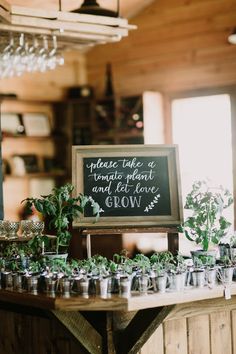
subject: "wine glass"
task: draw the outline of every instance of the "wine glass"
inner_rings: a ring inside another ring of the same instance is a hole
[[[45,224],[44,226],[44,221],[38,220],[32,220],[30,226],[31,235],[34,237],[37,236],[42,236],[42,235],[44,228]]]
[[[32,220],[21,220],[20,224],[22,233],[21,237],[22,236],[23,238],[27,238],[31,236],[31,228]]]
[[[20,223],[21,222],[15,221],[11,221],[7,220],[5,221],[4,222],[4,226],[6,233],[6,235],[9,240],[16,239],[18,238],[18,234],[17,233],[19,229]]]
[[[4,220],[0,220],[0,239],[5,239],[6,237],[6,233],[4,225]]]
[[[6,46],[3,46],[0,50],[0,78],[3,78],[15,76],[21,76],[25,72],[32,72],[39,71],[44,72],[47,70],[54,70],[59,65],[64,65],[64,58],[61,53],[58,52],[58,47],[56,34],[52,36],[52,43],[50,46],[47,35],[42,36],[42,42],[40,43],[41,36],[36,37],[36,35],[31,36],[24,33],[19,33],[14,37],[10,31],[9,36],[9,40]]]

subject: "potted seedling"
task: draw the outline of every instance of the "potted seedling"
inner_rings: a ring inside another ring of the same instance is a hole
[[[187,209],[191,214],[184,222],[180,228],[180,232],[183,232],[187,239],[194,242],[202,247],[202,250],[192,252],[193,257],[197,256],[198,257],[202,255],[210,254],[209,247],[213,244],[218,245],[220,241],[227,233],[231,224],[223,215],[223,211],[233,203],[233,199],[231,193],[226,189],[221,186],[217,187],[210,187],[206,181],[198,181],[193,184],[192,189],[188,194],[186,198],[185,209]],[[215,259],[215,250],[212,255]]]
[[[234,265],[232,261],[229,256],[225,256],[221,258],[220,259],[220,268],[218,272],[219,277],[221,282],[225,285],[229,285],[232,283],[234,270]]]
[[[127,250],[122,250],[120,254],[115,253],[113,256],[113,259],[110,265],[111,266],[110,270],[110,272],[112,268],[114,270],[111,272],[112,276],[111,281],[111,292],[114,293],[119,293],[123,297],[129,297],[131,293],[131,289],[133,278],[133,269],[134,265],[133,260],[128,257],[128,253]]]
[[[185,260],[183,256],[179,254],[178,254],[172,258],[167,266],[167,267],[170,283],[170,287],[169,285],[170,290],[175,291],[183,291],[185,286],[187,266]]]
[[[167,273],[166,269],[169,263],[173,260],[173,256],[171,252],[167,251],[163,251],[165,252],[154,253],[150,258],[150,260],[152,272],[151,271],[152,277],[152,282],[154,291],[158,291],[163,294],[166,290],[167,282]]]
[[[84,213],[85,208],[89,205],[92,207],[93,215],[95,215],[95,222],[99,216],[101,210],[98,204],[91,197],[81,194],[75,197],[72,197],[72,193],[74,188],[70,183],[57,188],[53,188],[50,194],[36,198],[27,198],[23,201],[25,204],[26,210],[30,213],[33,207],[44,216],[48,224],[49,229],[54,230],[56,238],[55,252],[58,258],[59,251],[67,251],[71,237],[71,233],[69,231],[69,227],[74,218],[79,216]]]
[[[193,286],[198,287],[204,287],[205,283],[205,270],[202,259],[197,257],[195,257],[194,260],[194,266],[191,276],[192,274],[192,278]]]
[[[134,265],[137,267],[137,275],[139,283],[139,292],[142,294],[147,294],[150,284],[150,278],[149,276],[151,269],[150,259],[146,256],[144,254],[140,253],[135,256],[133,260]]]
[[[103,298],[107,297],[108,289],[109,272],[108,269],[108,261],[106,257],[99,255],[94,255],[92,258],[93,263],[92,274],[95,280],[96,294]]]

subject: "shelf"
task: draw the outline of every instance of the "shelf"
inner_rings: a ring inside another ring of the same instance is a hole
[[[63,171],[59,172],[59,171],[57,172],[45,172],[31,173],[27,173],[23,175],[20,176],[16,175],[12,175],[8,174],[4,176],[4,178],[9,179],[26,178],[42,178],[59,177],[66,177],[66,173]]]
[[[2,238],[0,236],[0,244],[3,243],[5,243],[26,242],[30,241],[32,238],[33,237],[26,237],[18,236],[18,237],[14,239]],[[43,236],[47,236],[50,239],[55,239],[56,237],[55,235],[43,234]]]
[[[141,295],[137,292],[133,292],[129,298],[120,297],[119,295],[111,295],[106,298],[102,298],[98,296],[90,296],[86,298],[80,295],[73,294],[67,298],[63,297],[63,295],[51,295],[43,293],[32,294],[24,291],[20,292],[9,290],[0,290],[0,301],[35,307],[45,309],[68,311],[135,311],[145,309],[172,305],[196,302],[196,301],[209,300],[218,298],[222,298],[222,301],[226,301],[224,298],[224,289],[223,285],[218,285],[211,289],[207,287],[201,288],[196,288],[190,287],[181,292],[167,292],[162,294],[160,293],[149,293],[146,295]],[[234,284],[230,286],[231,292],[231,296],[236,295],[236,285]]]
[[[107,131],[106,133],[102,133],[99,131],[94,131],[96,138],[97,139],[116,138],[130,138],[143,137],[143,132],[138,130],[132,129],[129,130],[131,131],[121,131],[113,129],[114,130]]]
[[[14,239],[12,239],[2,238],[0,236],[0,243],[13,243],[17,242],[18,243],[23,242],[27,242],[31,240],[33,238],[31,237],[22,237],[20,236]]]
[[[18,135],[5,135],[3,132],[2,140],[4,141],[6,139],[15,139],[20,140],[20,139],[36,141],[54,140],[66,139],[65,138],[65,137],[60,135],[56,135],[40,136],[36,136]]]

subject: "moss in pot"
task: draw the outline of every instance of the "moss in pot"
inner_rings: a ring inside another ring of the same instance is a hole
[[[84,213],[86,207],[90,205],[92,208],[93,214],[95,217],[95,222],[98,218],[101,211],[99,204],[94,201],[91,197],[81,194],[75,197],[72,197],[72,193],[74,188],[70,183],[57,188],[53,188],[50,194],[36,198],[27,198],[22,201],[25,205],[26,210],[30,215],[33,207],[39,212],[40,212],[48,223],[49,229],[55,231],[56,241],[55,251],[58,256],[61,250],[67,251],[71,237],[71,233],[69,231],[69,227],[74,218],[79,216]]]

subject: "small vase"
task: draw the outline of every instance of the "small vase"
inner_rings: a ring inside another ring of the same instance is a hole
[[[46,292],[51,294],[54,295],[56,290],[57,283],[57,279],[53,276],[45,276],[45,280]]]
[[[184,290],[186,277],[186,273],[184,272],[185,273],[171,274],[169,277],[170,284],[169,289],[172,291],[180,292]]]
[[[13,280],[13,290],[17,291],[21,291],[22,289],[22,274],[16,273],[15,272],[12,276]]]
[[[33,293],[37,293],[38,287],[38,276],[33,275],[29,275],[26,277],[27,285],[27,291]]]
[[[146,274],[144,274],[139,277],[139,291],[142,295],[146,295],[148,291],[150,283],[149,278],[150,277]]]
[[[106,298],[108,293],[108,278],[98,278],[100,279],[96,279],[96,294],[100,296],[102,298]]]
[[[89,293],[89,279],[87,278],[77,278],[76,277],[75,282],[77,286],[77,290],[79,294],[85,297],[88,297]]]
[[[71,280],[68,278],[66,277],[59,279],[60,289],[64,297],[68,297],[70,296],[71,284]]]
[[[223,284],[227,285],[231,285],[233,280],[234,267],[222,267],[220,271],[219,270],[220,274],[220,277]]]
[[[2,283],[2,288],[5,289],[12,289],[13,287],[13,283],[12,272],[5,271],[3,272],[2,273],[2,277],[1,275]]]
[[[207,269],[206,272],[206,281],[207,285],[211,288],[215,286],[216,284],[217,276],[217,272],[215,268],[211,268],[213,269]]]
[[[205,286],[205,271],[201,269],[197,270],[194,270],[192,273],[193,286],[196,287],[197,287],[201,288]]]
[[[158,292],[160,293],[164,293],[166,292],[167,280],[167,275],[163,275],[161,276],[157,276],[156,280],[157,288]]]
[[[120,280],[120,296],[125,297],[127,298],[131,296],[131,282],[132,282],[130,277],[121,277]]]

